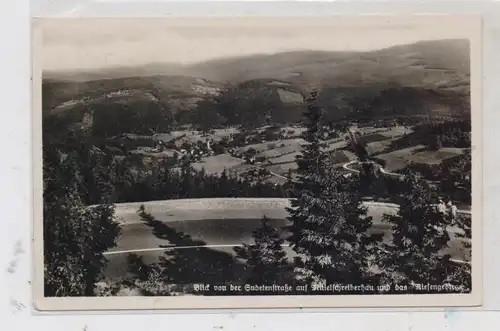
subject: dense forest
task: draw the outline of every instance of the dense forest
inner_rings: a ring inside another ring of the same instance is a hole
[[[124,132],[140,134],[149,134],[153,132],[168,132],[173,129],[188,125],[197,127],[203,130],[233,126],[249,129],[269,124],[288,124],[301,122],[303,113],[307,107],[302,100],[305,93],[302,88],[292,84],[281,87],[270,85],[268,80],[254,80],[218,88],[216,93],[201,96],[189,90],[183,91],[160,91],[155,87],[151,87],[146,77],[141,85],[140,78],[136,78],[140,87],[120,90],[113,92],[119,82],[109,81],[93,82],[96,96],[92,98],[75,93],[75,100],[70,100],[68,105],[59,110],[46,110],[46,125],[50,126],[53,132],[60,128],[80,122],[86,115],[91,114],[94,118],[92,133],[94,137],[107,138],[116,136]],[[325,87],[316,102],[325,109],[325,124],[335,124],[341,122],[358,122],[362,124],[393,123],[415,125],[428,118],[454,118],[459,121],[469,116],[467,96],[455,92],[406,87],[384,87],[376,85],[363,87],[330,88]],[[46,90],[55,94],[64,92],[64,88],[57,83],[54,87],[48,83]],[[295,101],[290,102],[280,97],[280,92],[294,95]],[[166,84],[175,79],[170,77],[162,77],[162,82]],[[448,136],[446,132],[435,131],[434,134]],[[446,107],[454,110],[435,111]]]

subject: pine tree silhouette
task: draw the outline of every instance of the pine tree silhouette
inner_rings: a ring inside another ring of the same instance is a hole
[[[80,190],[83,180],[79,167],[78,157],[75,153],[68,155],[60,155],[56,150],[45,154],[44,161],[44,212],[43,216],[44,236],[44,259],[45,277],[44,296],[93,296],[96,284],[100,279],[107,261],[102,254],[115,245],[120,232],[120,227],[114,216],[114,209],[112,205],[104,204],[92,207],[86,207],[82,201]]]
[[[396,215],[384,215],[384,221],[392,226],[392,242],[382,245],[383,249],[380,258],[384,277],[386,282],[406,285],[409,291],[419,291],[414,284],[428,284],[441,285],[450,281],[450,273],[454,268],[449,255],[442,253],[448,246],[450,238],[447,228],[453,222],[433,205],[434,192],[427,182],[407,172],[402,184],[403,188],[397,199],[399,210]]]
[[[236,248],[235,250],[240,258],[246,260],[249,270],[249,276],[246,283],[257,285],[270,284],[285,284],[290,272],[286,258],[286,254],[283,249],[284,239],[280,237],[278,230],[270,225],[268,217],[264,216],[261,221],[261,227],[254,230],[253,235],[254,243],[250,245],[244,245],[243,248]]]
[[[359,178],[355,176],[348,179],[338,172],[330,167],[324,152],[325,143],[323,139],[322,110],[314,104],[317,94],[313,94],[309,101],[309,106],[305,116],[305,124],[307,128],[303,136],[307,143],[301,157],[297,159],[298,167],[298,177],[293,186],[291,208],[289,208],[291,226],[288,228],[291,234],[288,239],[292,247],[297,254],[296,264],[299,280],[312,284],[320,284],[336,282],[354,283],[358,284],[369,280],[369,259],[372,254],[371,250],[372,240],[366,233],[371,226],[371,218],[366,217],[366,209],[361,207],[361,198],[359,192]]]

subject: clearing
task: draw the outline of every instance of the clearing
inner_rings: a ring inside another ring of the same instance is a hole
[[[292,152],[294,153],[285,154],[278,157],[273,158],[268,161],[274,164],[288,163],[292,162],[296,162],[296,157],[299,155],[301,155],[301,152]]]
[[[274,162],[274,160],[279,157],[294,153],[298,153],[302,151],[302,147],[298,144],[294,144],[296,145],[289,145],[263,151],[257,154],[256,157],[259,157],[272,158]]]
[[[239,133],[239,129],[235,128],[227,128],[225,129],[216,129],[211,132],[213,133],[205,133],[200,131],[192,130],[173,131],[169,133],[160,133],[155,135],[154,139],[158,140],[169,141],[173,139],[178,139],[184,136],[184,141],[192,143],[195,143],[199,141],[205,142],[207,140],[213,140],[217,142],[225,138],[229,138],[233,134]]]
[[[459,148],[443,148],[438,151],[428,150],[424,144],[415,146],[399,150],[384,154],[377,155],[376,158],[383,160],[387,163],[384,168],[388,171],[394,171],[401,170],[406,167],[410,163],[418,163],[430,165],[440,164],[445,160],[452,158],[459,155],[463,154],[464,150]]]
[[[351,161],[357,159],[357,158],[354,153],[344,150],[337,150],[330,153],[330,158],[333,162],[333,164],[343,164]]]
[[[207,174],[219,174],[225,169],[229,170],[234,167],[241,165],[244,161],[227,154],[220,154],[218,155],[202,158],[202,160],[193,164],[193,168],[199,171],[204,168]]]
[[[240,155],[252,148],[258,153],[269,150],[290,146],[295,150],[293,151],[298,151],[302,150],[301,145],[305,143],[304,139],[297,138],[295,139],[289,139],[279,140],[254,144],[249,145],[237,148],[234,152]]]
[[[408,160],[415,163],[424,163],[430,165],[434,165],[441,164],[445,160],[452,158],[459,155],[463,154],[464,150],[457,148],[443,148],[437,151],[433,151],[429,150],[416,153],[408,157]]]

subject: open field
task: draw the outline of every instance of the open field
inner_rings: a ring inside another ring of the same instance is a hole
[[[363,134],[357,139],[361,142],[365,143],[368,151],[371,155],[383,153],[385,151],[390,147],[394,140],[412,132],[413,131],[409,128],[401,126],[394,126],[396,127],[384,128],[361,128],[357,130]]]
[[[236,165],[232,167],[231,166],[231,171],[233,171],[240,175],[249,171],[250,170],[255,169],[255,165],[243,163],[242,164]]]
[[[297,164],[294,162],[288,162],[290,163],[286,163],[275,165],[265,165],[262,167],[273,173],[277,174],[281,176],[287,176],[290,169],[293,171],[297,169]],[[272,176],[267,180],[265,181],[272,183],[284,183],[285,181],[286,180],[279,181],[274,178],[272,178],[276,176]]]
[[[389,171],[395,171],[403,169],[410,163],[421,163],[429,165],[439,164],[446,160],[454,157],[463,154],[464,149],[456,148],[443,148],[437,151],[428,150],[425,145],[418,145],[412,147],[399,150],[384,154],[380,154],[375,157],[378,159],[384,160],[386,164],[384,168]]]
[[[264,182],[273,184],[284,185],[288,180],[282,177],[278,177],[273,175],[265,179]],[[285,169],[279,168],[280,172],[277,172],[273,171],[275,173],[281,175],[286,175],[287,171],[283,170]],[[267,169],[269,170],[270,169],[266,168]]]
[[[387,136],[380,133],[371,133],[373,134],[368,134],[359,136],[357,139],[360,143],[366,144],[376,142],[387,140],[388,138]]]
[[[380,131],[379,134],[380,134],[390,138],[399,137],[409,133],[413,132],[413,130],[407,127],[401,126],[396,126],[394,127],[389,128],[391,129]]]
[[[370,155],[372,155],[382,153],[388,149],[391,145],[393,143],[393,139],[385,139],[387,140],[383,140],[375,142],[371,142],[366,145],[367,150]]]
[[[353,160],[358,159],[357,158],[354,153],[344,150],[337,150],[330,153],[330,158],[333,162],[335,164],[341,164],[349,162]]]
[[[328,151],[332,151],[337,149],[344,148],[347,146],[347,141],[346,141],[343,139],[336,139],[331,142],[327,144],[326,149]]]
[[[266,150],[256,154],[256,157],[263,157],[271,159],[274,159],[294,153],[298,153],[298,152],[302,151],[302,147],[298,144],[291,144],[282,147],[278,147],[273,149]],[[282,144],[277,144],[280,145]]]
[[[153,139],[157,140],[170,141],[170,140],[185,136],[186,140],[192,143],[195,143],[199,141],[213,140],[217,142],[225,138],[229,138],[233,134],[239,133],[239,129],[235,128],[228,128],[224,129],[215,129],[210,133],[206,133],[199,131],[188,130],[182,131],[173,131],[167,134],[165,133],[156,134]]]
[[[414,131],[410,128],[403,126],[378,127],[368,126],[366,127],[356,127],[355,130],[356,131],[363,136],[377,135],[381,135],[387,138],[399,137]]]
[[[281,163],[286,163],[290,162],[291,163],[295,163],[296,161],[296,157],[302,154],[299,152],[293,152],[295,153],[284,154],[286,155],[281,155],[281,156],[269,159],[270,162],[274,164]]]
[[[415,163],[422,163],[430,165],[441,164],[445,160],[452,158],[459,155],[463,154],[464,150],[457,148],[443,148],[437,151],[424,151],[413,154],[408,157],[408,160]]]
[[[296,170],[297,168],[296,164],[291,162],[289,163],[280,164],[274,165],[263,165],[262,167],[271,172],[282,176],[286,176],[288,173],[288,169]]]
[[[140,147],[135,150],[129,151],[133,154],[157,158],[162,158],[171,157],[175,155],[177,153],[178,155],[178,152],[174,150],[164,150],[160,152],[154,152],[153,153],[152,148],[148,148]]]
[[[418,145],[412,147],[399,150],[388,153],[382,154],[377,155],[376,158],[382,160],[386,162],[384,168],[389,171],[395,171],[400,170],[404,168],[408,165],[409,160],[407,159],[413,154],[418,151],[420,151],[426,148],[424,145]]]
[[[211,174],[219,174],[225,169],[229,170],[230,168],[241,165],[244,161],[227,154],[218,154],[220,155],[211,156],[203,158],[200,162],[197,162],[192,165],[194,169],[198,170],[205,169],[206,173]]]
[[[297,151],[301,150],[301,145],[305,143],[304,139],[298,138],[293,139],[288,139],[278,140],[248,145],[239,147],[235,151],[236,154],[242,154],[250,149],[254,149],[258,153],[263,152],[267,150],[275,148],[292,147]]]

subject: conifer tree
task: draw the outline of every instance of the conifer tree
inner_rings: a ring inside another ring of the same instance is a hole
[[[296,171],[297,179],[293,184],[293,188],[291,194],[291,208],[287,209],[290,214],[291,225],[289,229],[291,233],[289,240],[294,248],[298,246],[302,239],[301,232],[307,220],[308,216],[305,203],[308,196],[317,197],[321,195],[321,185],[318,180],[322,177],[326,162],[326,157],[322,151],[326,143],[322,140],[323,134],[322,126],[323,110],[316,105],[317,91],[313,91],[307,100],[308,104],[308,109],[304,115],[304,124],[307,129],[302,133],[302,137],[306,142],[302,154],[297,156],[296,162],[298,167]]]
[[[381,256],[383,275],[386,281],[390,283],[396,283],[407,286],[408,291],[419,291],[415,284],[428,284],[441,285],[449,279],[448,274],[452,268],[449,255],[443,254],[448,245],[450,238],[447,228],[451,224],[451,220],[438,210],[434,204],[434,192],[427,182],[410,173],[406,173],[402,186],[402,191],[397,198],[399,209],[397,215],[384,215],[384,221],[392,226],[392,242],[383,245]]]
[[[93,207],[86,207],[80,195],[80,190],[83,180],[79,167],[79,160],[77,154],[61,155],[57,150],[45,145],[46,149],[44,157],[44,212],[43,216],[44,236],[44,263],[45,281],[44,292],[45,296],[93,296],[96,283],[100,280],[106,261],[103,253],[115,245],[120,232],[119,223],[114,219],[114,206],[105,204]]]
[[[369,237],[367,232],[371,225],[371,218],[366,216],[366,210],[361,204],[359,177],[346,178],[339,172],[330,167],[324,152],[322,110],[314,104],[315,93],[310,100],[308,111],[305,115],[305,122],[307,129],[303,136],[307,143],[304,149],[302,157],[298,158],[297,181],[293,184],[291,208],[289,208],[291,226],[289,228],[291,234],[288,239],[292,247],[297,254],[296,265],[299,279],[312,285],[337,282],[362,284],[370,280],[369,259],[372,254],[373,242],[376,238]]]
[[[239,257],[247,261],[249,269],[249,277],[246,283],[259,285],[266,284],[283,284],[289,275],[289,269],[285,253],[283,249],[284,239],[280,237],[278,230],[270,225],[268,217],[264,216],[261,221],[261,227],[254,230],[253,235],[254,243],[249,245],[244,244],[243,248],[237,248],[235,249]]]
[[[347,178],[337,171],[329,170],[327,176],[317,179],[323,189],[317,197],[305,192],[302,197],[304,203],[303,214],[308,216],[299,234],[300,240],[293,248],[300,258],[297,264],[301,275],[312,285],[339,283],[348,284],[374,284],[375,276],[371,270],[371,260],[375,254],[376,242],[382,238],[377,237],[367,234],[372,225],[372,218],[367,216],[367,208],[363,206],[359,192],[359,176]]]

